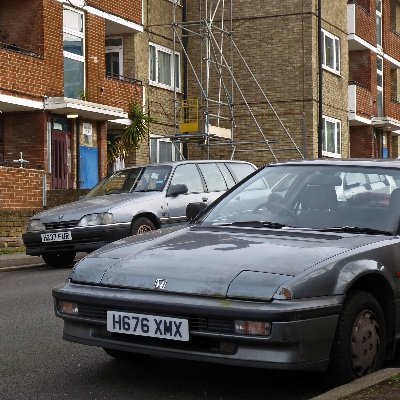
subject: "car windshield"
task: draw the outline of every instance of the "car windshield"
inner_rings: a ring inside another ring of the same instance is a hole
[[[230,193],[198,222],[204,225],[213,226],[228,226],[281,229],[301,228],[325,231],[337,231],[374,234],[392,234],[398,230],[400,207],[400,169],[339,165],[289,165],[273,165],[266,167],[235,190]]]
[[[151,166],[125,169],[117,172],[107,177],[97,184],[85,197],[93,197],[112,194],[139,192],[159,191],[163,190],[173,167],[166,165],[153,165]]]

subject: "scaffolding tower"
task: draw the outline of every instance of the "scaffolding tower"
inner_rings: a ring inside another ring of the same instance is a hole
[[[238,152],[250,147],[254,151],[268,151],[274,160],[278,161],[277,151],[283,150],[274,148],[277,140],[270,138],[252,108],[253,99],[249,99],[246,95],[243,82],[239,82],[235,69],[240,72],[241,80],[246,73],[245,83],[251,81],[259,92],[264,104],[269,107],[286,137],[284,141],[291,145],[286,150],[293,151],[301,158],[305,157],[271,103],[267,95],[235,42],[234,21],[234,0],[200,0],[191,3],[190,13],[181,19],[177,17],[177,9],[182,1],[175,0],[173,7],[173,35],[174,51],[178,49],[182,52],[185,72],[184,83],[184,92],[187,98],[181,104],[177,99],[177,89],[174,90],[175,120],[176,133],[174,137],[175,141],[188,141],[194,139],[207,149],[208,158],[210,158],[210,146],[232,146],[231,159]],[[238,140],[235,110],[236,103],[240,103],[259,134],[259,140],[253,141]]]

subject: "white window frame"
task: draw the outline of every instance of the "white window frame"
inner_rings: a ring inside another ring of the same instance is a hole
[[[69,34],[78,37],[82,39],[83,54],[82,56],[72,53],[63,50],[63,57],[66,58],[81,62],[83,63],[83,90],[87,89],[86,88],[86,75],[85,56],[86,52],[85,33],[85,13],[75,8],[64,5],[62,10],[69,10],[82,15],[82,19],[83,23],[82,32],[69,28],[65,27],[63,21],[63,33]]]
[[[169,0],[170,2],[175,3],[180,6],[182,5],[182,0]]]
[[[174,90],[181,91],[181,54],[166,47],[150,42],[149,45],[149,50],[152,46],[155,50],[155,65],[157,77],[157,81],[151,80],[150,59],[150,50],[149,53],[149,83],[150,85],[159,87],[170,90]],[[165,84],[159,82],[159,66],[158,55],[159,51],[166,53],[171,55],[171,80],[172,84],[170,85]],[[177,67],[179,72],[179,81],[175,88],[175,67]],[[178,56],[178,64],[179,65],[175,66],[175,56]]]
[[[108,36],[110,37],[106,37],[106,39],[121,39],[121,45],[117,46],[106,46],[105,49],[105,53],[118,53],[119,59],[119,73],[118,71],[119,76],[123,76],[123,37],[121,36]]]
[[[342,125],[340,120],[330,117],[323,115],[323,133],[322,154],[323,156],[335,158],[341,158],[342,135]],[[328,145],[327,147],[327,122],[333,123],[335,126],[335,152],[327,152]],[[338,144],[337,135],[340,134],[339,141],[339,147]]]
[[[180,161],[175,158],[176,153],[177,149],[176,148],[178,147],[180,154],[182,154],[182,143],[175,143],[170,139],[163,136],[154,135],[150,135],[150,155],[151,157],[152,151],[152,146],[153,140],[151,140],[151,139],[155,139],[157,144],[156,159],[157,160],[149,160],[156,163],[160,162],[160,148],[159,144],[160,142],[164,142],[171,143],[171,161]],[[183,159],[181,155],[180,159]]]
[[[382,0],[376,0],[376,24],[377,46],[378,48],[382,48],[382,41],[383,37],[382,26]],[[380,23],[378,25],[378,21],[379,19]],[[379,30],[378,31],[378,26],[381,29]]]
[[[341,59],[340,55],[341,47],[340,38],[323,29],[321,31],[322,36],[323,52],[323,56],[322,67],[327,70],[335,74],[340,75],[341,67]],[[333,60],[334,68],[326,63],[326,38],[331,39],[334,53],[334,62]],[[338,68],[335,67],[338,66]]]
[[[384,103],[383,105],[384,99],[383,93],[384,71],[384,61],[383,57],[377,55],[377,106],[378,108],[379,101],[378,103],[378,98],[381,97],[381,105],[382,109],[381,110],[377,109],[377,112],[378,116],[383,116],[384,112]],[[378,64],[379,66],[378,60],[381,60],[382,69],[379,69]],[[379,85],[379,77],[381,77],[382,85]]]

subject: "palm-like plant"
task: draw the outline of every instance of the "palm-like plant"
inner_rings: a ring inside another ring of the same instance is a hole
[[[109,139],[107,143],[107,151],[109,164],[110,163],[114,162],[117,158],[122,156],[124,158],[131,148],[139,148],[140,144],[147,136],[149,132],[149,124],[156,121],[154,119],[144,112],[142,106],[132,101],[129,105],[128,117],[131,121],[131,123],[120,137]]]

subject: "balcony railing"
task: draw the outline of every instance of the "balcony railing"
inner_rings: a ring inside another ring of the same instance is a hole
[[[5,50],[25,55],[36,58],[43,59],[43,55],[32,51],[32,50],[27,49],[23,48],[18,45],[14,43],[8,43],[0,42],[0,49],[5,49]]]
[[[143,86],[143,85],[142,81],[134,78],[131,78],[123,76],[116,74],[107,73],[106,76],[107,78],[115,80],[122,81],[136,85]]]

